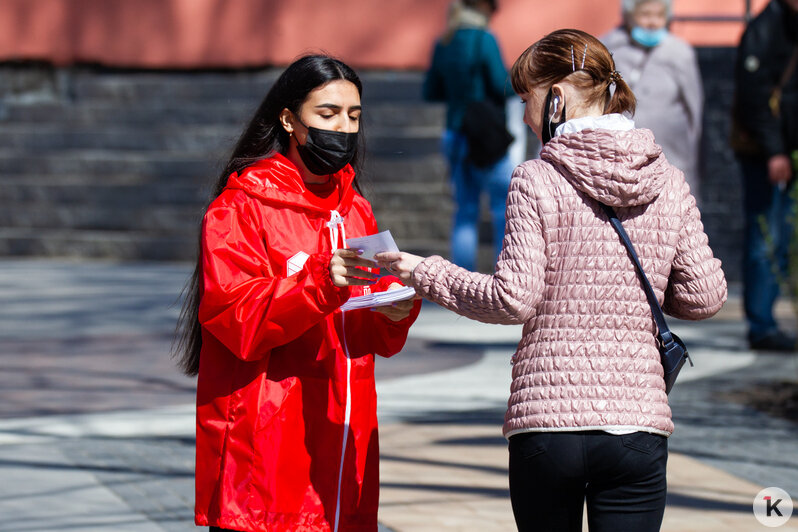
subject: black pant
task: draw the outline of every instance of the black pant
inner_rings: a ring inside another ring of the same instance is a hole
[[[509,441],[509,475],[512,506],[518,530],[522,532],[577,532],[582,530],[583,506],[587,502],[589,532],[615,532],[620,531],[655,532],[660,529],[665,507],[666,491],[667,437],[642,432],[618,436],[599,431],[583,432],[536,432],[513,435]]]

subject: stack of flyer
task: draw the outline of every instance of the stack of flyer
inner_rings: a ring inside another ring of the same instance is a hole
[[[394,302],[410,299],[415,296],[415,290],[411,287],[402,287],[402,288],[369,294],[351,298],[339,308],[344,311],[388,305]],[[361,257],[372,260],[376,253],[399,250],[389,230],[377,234],[345,240],[346,248],[363,250]]]
[[[415,296],[415,289],[411,287],[402,287],[402,288],[379,292],[351,298],[343,305],[339,308],[344,311],[388,305],[394,302],[410,299]]]

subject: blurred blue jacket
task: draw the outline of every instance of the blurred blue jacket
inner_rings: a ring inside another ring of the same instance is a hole
[[[473,27],[463,27],[456,30],[448,42],[438,41],[434,48],[431,65],[426,75],[423,87],[423,97],[430,101],[441,101],[447,103],[446,129],[459,131],[468,102],[490,100],[504,110],[506,98],[513,94],[507,70],[503,62],[498,44],[494,36],[484,29]]]

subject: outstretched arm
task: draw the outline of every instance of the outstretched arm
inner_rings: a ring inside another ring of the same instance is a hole
[[[438,256],[425,258],[405,253],[383,253],[375,256],[379,263],[409,285],[414,286],[418,294],[464,316],[483,322],[513,324],[525,323],[535,315],[537,306],[542,297],[545,260],[543,236],[539,217],[535,206],[532,180],[522,166],[515,171],[508,196],[507,220],[504,244],[493,275],[475,273],[459,267]]]

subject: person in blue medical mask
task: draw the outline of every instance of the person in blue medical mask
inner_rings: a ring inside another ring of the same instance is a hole
[[[623,74],[625,80],[637,97],[637,108],[634,119],[636,125],[653,131],[669,162],[684,172],[692,193],[700,201],[699,155],[703,107],[703,89],[695,52],[689,44],[667,31],[671,13],[671,0],[623,0],[623,25],[603,37],[602,41],[613,54],[617,70]]]

